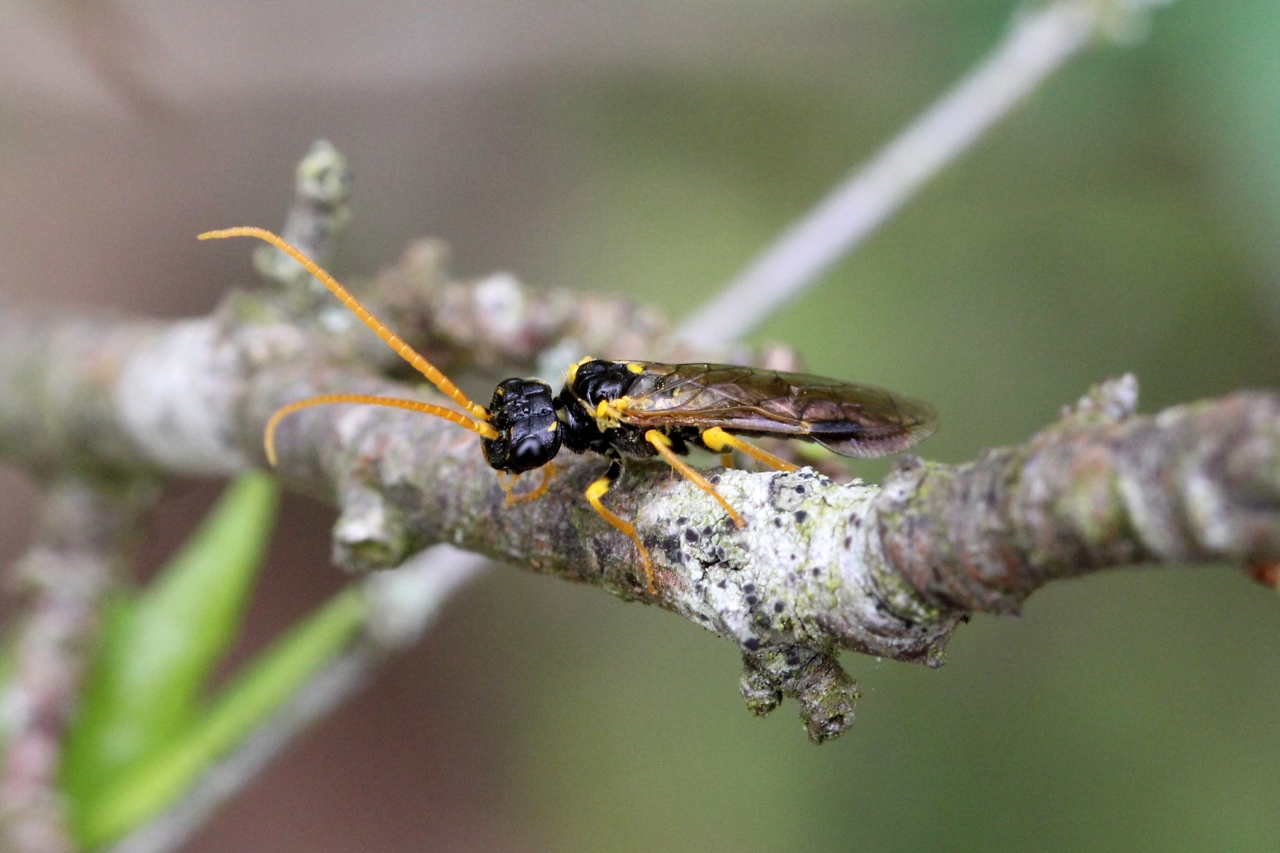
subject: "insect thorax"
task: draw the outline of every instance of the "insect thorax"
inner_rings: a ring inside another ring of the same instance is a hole
[[[646,375],[642,365],[634,362],[616,362],[596,359],[581,362],[570,371],[568,381],[556,399],[564,424],[563,439],[564,446],[575,453],[594,452],[613,457],[648,458],[657,454],[645,437],[646,429],[625,422],[626,404],[637,387],[647,384],[643,379]],[[687,452],[686,440],[696,440],[697,430],[677,427],[663,428],[658,429],[673,439],[673,448],[679,455]]]

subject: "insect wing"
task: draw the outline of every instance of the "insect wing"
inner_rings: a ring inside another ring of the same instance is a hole
[[[630,401],[623,414],[624,422],[640,427],[689,426],[705,429],[716,425],[732,433],[811,440],[845,457],[875,457],[899,452],[930,436],[936,427],[936,414],[929,405],[879,389],[821,377],[728,365],[642,363],[643,371],[627,393]]]

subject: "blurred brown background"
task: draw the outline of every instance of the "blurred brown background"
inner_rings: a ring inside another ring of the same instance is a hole
[[[252,282],[247,247],[198,245],[196,232],[234,224],[279,225],[292,194],[292,167],[316,137],[330,138],[355,166],[354,217],[334,272],[357,277],[395,259],[408,239],[432,233],[450,240],[461,275],[510,269],[531,283],[623,292],[682,317],[732,275],[773,236],[997,42],[1016,5],[993,0],[778,3],[366,2],[168,4],[147,0],[12,0],[0,5],[0,280],[6,302],[30,308],[181,316],[209,311],[228,284]],[[1056,586],[1032,598],[1022,619],[979,619],[961,631],[941,672],[846,656],[865,691],[856,728],[835,744],[809,746],[788,703],[765,722],[748,717],[737,694],[737,651],[670,615],[501,567],[459,595],[424,643],[280,762],[193,844],[193,850],[975,850],[1269,850],[1280,839],[1279,600],[1227,568],[1121,573]],[[1280,7],[1264,0],[1184,0],[1156,16],[1149,40],[1131,49],[1102,48],[1074,61],[871,242],[755,335],[799,344],[815,372],[882,384],[936,403],[944,425],[922,452],[950,462],[1028,435],[1099,378],[1131,369],[1140,376],[1144,411],[1245,386],[1275,386],[1280,366]],[[342,584],[328,562],[328,509],[294,500],[287,505],[244,647],[251,650]],[[155,516],[144,562],[153,567],[177,544],[216,493],[216,484],[178,483]],[[17,473],[3,473],[0,556],[12,560],[26,537],[32,493]]]

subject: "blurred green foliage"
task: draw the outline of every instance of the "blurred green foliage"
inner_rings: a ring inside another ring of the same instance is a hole
[[[520,753],[529,835],[553,850],[634,850],[1271,851],[1279,844],[1280,665],[1274,653],[1280,601],[1236,570],[1203,568],[1117,573],[1052,586],[1032,598],[1022,619],[980,618],[960,631],[941,672],[845,656],[866,691],[854,729],[818,750],[807,745],[789,703],[764,723],[748,717],[736,695],[737,654],[731,647],[675,619],[513,573],[486,581],[484,624],[519,627],[479,641],[477,667],[495,666],[529,690],[507,749]],[[1129,370],[1139,375],[1144,411],[1245,387],[1276,386],[1280,362],[1280,5],[1259,0],[1223,4],[1186,0],[1154,15],[1150,39],[1130,49],[1103,46],[1076,59],[855,254],[753,336],[797,344],[814,372],[879,384],[934,402],[942,413],[941,430],[920,452],[957,462],[988,446],[1024,440],[1098,380]],[[531,271],[530,279],[631,294],[681,317],[738,271],[764,244],[994,45],[1013,10],[1011,3],[856,3],[832,21],[851,46],[844,64],[790,75],[776,68],[633,73],[565,86],[547,97],[548,118],[588,148],[588,164],[530,240],[574,247]],[[859,463],[859,473],[877,478],[885,463]]]
[[[124,592],[112,603],[74,728],[68,736],[63,772],[64,789],[77,801],[94,795],[132,763],[152,753],[189,727],[200,711],[207,680],[220,659],[236,640],[241,616],[253,587],[274,521],[278,489],[267,475],[252,475],[238,481],[153,582],[135,596]]]
[[[88,850],[117,839],[179,798],[212,763],[233,750],[307,679],[349,643],[364,621],[364,602],[357,588],[350,589],[298,624],[211,696],[209,683],[223,657],[238,639],[241,622],[274,525],[279,489],[268,474],[247,474],[231,485],[204,522],[156,578],[139,592],[121,591],[107,614],[76,719],[68,734],[61,774],[76,840]]]

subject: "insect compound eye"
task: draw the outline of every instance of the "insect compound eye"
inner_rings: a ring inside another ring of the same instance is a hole
[[[525,472],[542,466],[554,456],[554,450],[548,444],[537,437],[531,435],[517,441],[511,448],[508,463],[512,471]]]

